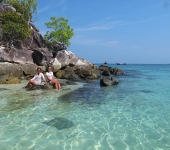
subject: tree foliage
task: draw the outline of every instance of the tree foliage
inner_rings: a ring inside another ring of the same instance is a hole
[[[71,44],[69,40],[74,36],[74,33],[73,28],[70,27],[70,25],[68,25],[68,19],[66,19],[62,17],[57,18],[55,17],[51,17],[51,22],[49,22],[45,23],[48,29],[49,28],[54,30],[49,31],[48,30],[44,36],[44,40],[45,39],[47,45],[49,45],[49,46],[58,43],[56,42],[60,42],[66,46],[69,46]]]
[[[4,0],[1,2],[6,3],[7,3],[13,6],[16,10],[18,12],[23,15],[27,22],[28,20],[28,22],[32,21],[33,15],[35,13],[37,13],[37,6],[38,2],[35,1],[37,0]]]
[[[31,33],[30,26],[29,28],[28,24],[23,16],[24,15],[21,15],[16,12],[13,12],[10,11],[0,14],[0,24],[2,24],[2,28],[3,38],[4,39],[10,42],[12,41],[15,42],[19,42],[27,38]]]

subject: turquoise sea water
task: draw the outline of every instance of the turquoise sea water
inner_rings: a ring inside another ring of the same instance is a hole
[[[19,85],[0,85],[0,88],[6,88],[0,90],[1,99],[0,100],[0,150],[57,150],[143,150],[166,150],[170,149],[170,69],[170,65],[128,65],[115,66],[117,65],[109,65],[112,67],[118,67],[126,72],[126,75],[115,77],[119,80],[119,84],[115,86],[105,87],[100,87],[99,80],[93,82],[83,83],[66,87],[60,91],[51,90],[45,91],[43,90],[27,91],[21,88],[24,86],[25,82]]]

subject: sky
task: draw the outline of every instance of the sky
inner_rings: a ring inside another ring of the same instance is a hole
[[[69,20],[68,24],[74,29],[74,37],[70,40],[71,44],[67,49],[71,51],[78,57],[84,58],[92,63],[104,63],[106,60],[108,64],[116,63],[117,62],[121,63],[134,64],[170,64],[170,0],[47,0],[38,0],[38,13],[34,15],[34,24],[40,29],[40,33],[43,35],[50,30],[46,27],[45,22],[50,22],[50,17],[55,16],[56,18],[63,17]]]

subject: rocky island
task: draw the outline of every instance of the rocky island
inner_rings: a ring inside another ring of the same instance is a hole
[[[103,65],[99,67],[96,65],[82,58],[77,57],[74,53],[70,51],[59,42],[55,44],[51,47],[46,47],[44,39],[39,30],[34,24],[30,22],[29,26],[31,30],[31,35],[25,40],[21,42],[16,44],[11,47],[5,39],[4,40],[2,35],[0,38],[0,84],[15,84],[20,82],[25,79],[29,79],[35,75],[38,65],[45,73],[47,66],[51,65],[55,76],[60,79],[77,80],[75,81],[86,80],[91,80],[98,79],[102,76],[108,76],[111,74],[117,75],[124,74],[124,72],[117,68],[111,68],[107,66]],[[10,5],[4,4],[0,6],[0,14],[9,11],[16,11],[16,9]],[[113,83],[105,84],[104,81],[106,80],[102,80],[101,85],[110,85]],[[117,80],[110,79],[111,82],[118,83]],[[4,25],[0,24],[0,31],[2,31],[1,28]]]

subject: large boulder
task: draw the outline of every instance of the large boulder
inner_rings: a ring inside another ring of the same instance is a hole
[[[111,67],[105,65],[101,65],[99,68],[99,70],[100,70],[102,75],[105,76],[110,76],[111,72],[110,71]]]
[[[8,79],[10,80],[0,82],[0,84],[20,84],[21,82],[21,80],[17,78],[11,78],[13,79]]]
[[[101,65],[99,68],[99,70],[104,71],[110,71],[111,67],[105,65]]]
[[[32,50],[38,48],[44,47],[44,40],[42,35],[38,32],[36,30],[38,30],[37,28],[35,31],[35,26],[34,29],[31,25],[30,29],[31,27],[31,31],[32,31],[30,36],[19,45],[19,47],[24,47],[30,50]]]
[[[74,55],[72,52],[65,50],[61,50],[63,51],[59,51],[56,56],[56,59],[61,63],[62,67],[69,65],[70,61],[71,58],[75,56]]]
[[[60,42],[57,42],[57,43],[53,45],[50,47],[53,51],[53,56],[56,57],[57,53],[62,50],[66,50],[66,48],[64,44]]]
[[[113,70],[113,74],[116,75],[123,75],[125,72],[118,68],[114,68]]]
[[[6,63],[0,63],[0,82],[3,82],[8,81],[14,78],[18,78],[19,79],[23,74],[23,72],[19,65],[5,62]]]
[[[52,58],[50,64],[52,64],[53,70],[55,72],[56,72],[61,69],[62,65],[55,57],[53,60]]]
[[[110,76],[110,71],[108,70],[104,70],[102,73],[102,75],[106,76]]]
[[[91,76],[92,74],[90,70],[86,69],[82,68],[84,69],[78,69],[77,68],[76,73],[79,77],[84,78],[88,76]]]
[[[48,50],[48,48],[38,48],[34,50],[32,54],[32,55],[34,62],[35,63],[39,66],[48,66],[49,62],[50,63],[53,56],[51,51]]]
[[[115,78],[102,78],[100,81],[100,85],[103,86],[107,86],[114,85],[118,84],[118,80]]]
[[[17,64],[5,62],[0,62],[0,82],[6,83],[4,82],[9,81],[8,83],[12,83],[14,80],[11,79],[21,79],[24,77],[29,78],[30,78],[34,76],[37,72],[37,68],[39,67],[43,70],[41,71],[44,72],[46,71],[46,67],[44,66],[38,66],[34,64]],[[9,80],[11,80],[13,81],[11,81]],[[16,83],[16,80],[15,81]]]
[[[91,69],[91,77],[92,75],[94,79],[97,79],[101,77],[101,74],[99,69]]]
[[[46,67],[45,66],[38,66],[35,64],[23,64],[19,65],[21,69],[22,70],[24,75],[26,76],[30,75],[28,76],[34,76],[37,72],[37,68],[39,67],[43,70],[41,71],[44,72],[46,71]]]
[[[85,66],[92,65],[91,63],[86,60],[75,56],[74,53],[70,52],[72,51],[64,50],[60,50],[62,51],[58,51],[58,52],[55,58],[56,58],[61,65],[61,67],[64,67],[69,65],[78,66]]]
[[[26,63],[33,64],[32,53],[32,51],[29,51],[23,48],[24,49],[17,49],[15,48],[11,50],[11,49],[4,47],[0,46],[0,62],[8,62],[20,64],[24,64]]]
[[[102,75],[106,76],[110,76],[110,74],[117,75],[123,75],[125,72],[118,68],[113,68],[105,65],[101,65],[99,68],[100,72],[101,70]]]
[[[75,68],[73,67],[69,67],[69,66],[63,69],[64,70],[59,70],[56,74],[57,79],[58,78],[72,80],[79,80],[79,76],[76,74],[75,73]]]

